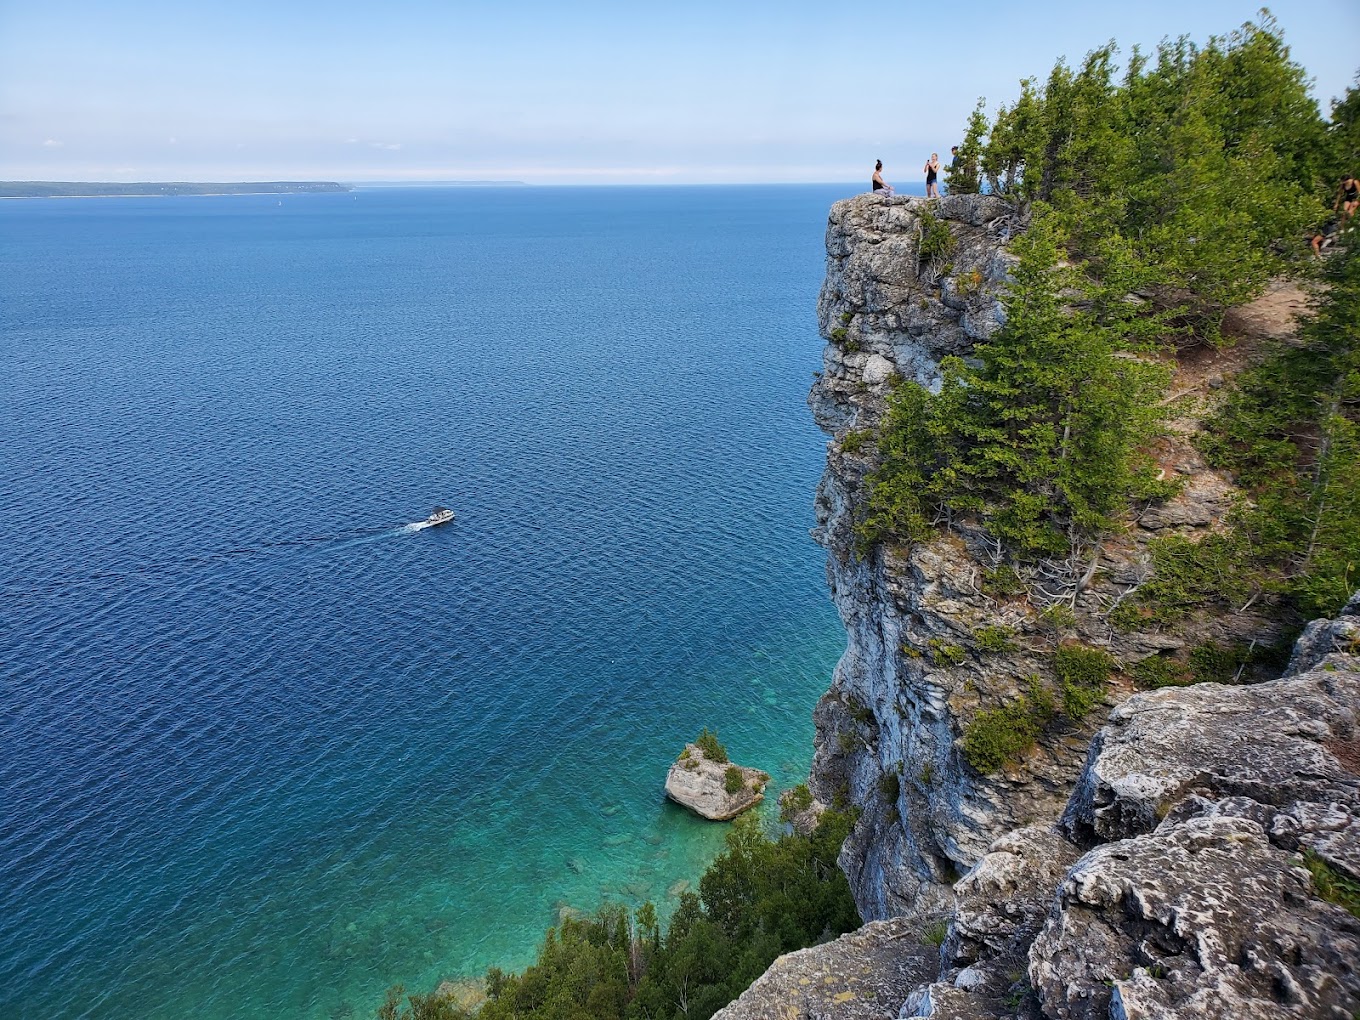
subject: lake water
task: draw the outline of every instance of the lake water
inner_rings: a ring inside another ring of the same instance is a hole
[[[390,983],[426,991],[442,980],[525,963],[562,906],[673,901],[720,847],[723,829],[664,802],[666,766],[701,726],[716,727],[735,759],[771,771],[779,789],[801,780],[811,759],[811,713],[845,640],[824,587],[823,554],[807,537],[825,445],[803,402],[821,355],[814,319],[827,207],[853,185],[768,188],[536,188],[364,190],[346,195],[0,202],[0,792],[0,1016],[128,1018],[370,1017]],[[443,529],[411,529],[438,502],[458,517]]]

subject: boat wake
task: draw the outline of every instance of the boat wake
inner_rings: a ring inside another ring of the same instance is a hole
[[[326,554],[436,527],[447,521],[429,519],[403,525],[265,541],[246,546],[231,547],[191,554],[129,564],[124,569],[100,570],[91,573],[28,579],[24,584],[0,583],[0,597],[38,597],[59,594],[74,585],[93,583],[108,585],[154,575],[172,575],[189,570],[220,567],[241,560],[308,551],[314,554]]]

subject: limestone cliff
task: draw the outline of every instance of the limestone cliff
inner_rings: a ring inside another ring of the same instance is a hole
[[[1005,587],[997,584],[998,549],[965,522],[914,548],[857,545],[854,527],[876,459],[871,437],[897,376],[933,385],[943,356],[962,354],[1002,326],[1009,240],[1027,226],[1013,208],[989,196],[938,199],[859,197],[835,204],[827,229],[828,272],[818,305],[826,362],[808,402],[831,441],[817,500],[817,538],[828,552],[828,581],[849,638],[829,691],[816,708],[816,752],[810,784],[818,800],[861,809],[840,858],[867,924],[859,933],[784,957],[720,1018],[891,1016],[955,1018],[1338,1017],[1360,1016],[1360,920],[1337,903],[1360,896],[1360,593],[1338,619],[1309,625],[1280,678],[1242,666],[1229,680],[1136,693],[1129,674],[1153,655],[1183,661],[1190,646],[1273,645],[1280,625],[1257,608],[1201,612],[1178,626],[1130,633],[1111,626],[1110,615],[1149,573],[1149,540],[1171,532],[1197,538],[1218,529],[1236,494],[1195,452],[1196,400],[1209,400],[1236,356],[1219,350],[1181,361],[1172,393],[1185,408],[1158,453],[1165,473],[1181,482],[1179,496],[1141,509],[1124,533],[1087,553],[1082,562],[1025,566]],[[1082,720],[1051,723],[1033,752],[989,775],[971,767],[961,737],[976,714],[1015,699],[1031,676],[1052,682],[1056,647],[1073,641],[1106,651],[1116,667],[1102,704]],[[1270,331],[1289,331],[1287,314]]]
[[[1137,694],[1116,708],[1090,747],[1076,787],[1058,823],[1021,828],[1000,836],[952,889],[949,906],[934,916],[916,911],[889,921],[876,921],[832,944],[783,957],[735,1003],[717,1015],[723,1020],[761,1020],[895,1015],[960,1020],[1013,1017],[1059,1020],[1352,1018],[1360,1007],[1360,815],[1360,597],[1359,592],[1336,621],[1315,621],[1297,644],[1290,673],[1257,685],[1204,684]]]
[[[1098,707],[1084,723],[1053,726],[1029,758],[994,775],[980,775],[959,751],[964,726],[980,712],[1014,700],[1030,676],[1051,677],[1054,651],[1061,641],[1105,649],[1125,668],[1151,656],[1177,653],[1190,642],[1269,643],[1275,639],[1273,621],[1250,611],[1198,619],[1187,632],[1120,633],[1110,626],[1108,613],[1146,576],[1148,540],[1157,534],[1202,532],[1216,527],[1231,503],[1232,489],[1182,437],[1172,436],[1160,452],[1165,472],[1184,483],[1179,497],[1144,511],[1129,532],[1100,546],[1089,562],[1046,564],[1021,572],[1007,591],[988,583],[999,551],[965,525],[915,548],[857,549],[853,526],[876,458],[869,431],[882,419],[891,386],[899,375],[929,385],[938,381],[941,357],[968,354],[974,341],[992,336],[1003,322],[1002,296],[1013,259],[1006,244],[1027,225],[1013,207],[993,196],[953,196],[939,200],[865,195],[834,204],[827,229],[827,273],[818,304],[820,328],[829,345],[809,402],[818,424],[833,437],[817,498],[817,539],[828,551],[828,581],[849,638],[830,690],[816,709],[817,743],[811,786],[820,801],[842,799],[863,809],[841,858],[864,918],[878,919],[946,903],[953,880],[976,863],[997,835],[1055,817],[1076,782],[1089,741],[1106,712]],[[1109,687],[1109,705],[1133,692],[1126,679]]]

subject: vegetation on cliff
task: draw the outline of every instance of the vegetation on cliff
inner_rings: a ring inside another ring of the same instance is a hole
[[[1263,18],[1201,48],[1184,39],[1164,42],[1151,58],[1135,51],[1116,82],[1113,45],[1095,50],[1076,72],[1059,62],[1042,86],[1031,78],[989,126],[980,104],[965,138],[960,186],[975,173],[1027,211],[1032,225],[1010,248],[1016,258],[1001,332],[974,347],[971,359],[945,359],[937,392],[906,380],[897,387],[875,442],[880,456],[858,530],[862,548],[880,541],[917,542],[963,515],[983,525],[1004,560],[1061,562],[1061,590],[1076,591],[1103,538],[1120,529],[1134,506],[1175,491],[1158,473],[1149,451],[1167,412],[1161,399],[1179,349],[1217,341],[1224,309],[1258,294],[1273,274],[1307,270],[1306,230],[1325,216],[1333,184],[1357,146],[1357,88],[1334,106],[1333,124],[1325,123],[1271,18]],[[1233,528],[1197,545],[1184,538],[1165,539],[1155,549],[1154,575],[1142,598],[1120,607],[1120,626],[1166,625],[1206,601],[1244,603],[1263,594],[1287,596],[1307,616],[1335,612],[1355,581],[1356,455],[1354,360],[1356,301],[1353,254],[1334,258],[1326,300],[1300,349],[1284,352],[1245,375],[1239,390],[1207,430],[1206,452],[1214,464],[1232,471],[1253,497],[1233,518]]]
[[[1155,470],[1143,447],[1153,436],[1161,413],[1156,401],[1168,373],[1158,363],[1129,355],[1142,344],[1131,341],[1122,319],[1092,308],[1069,310],[1062,292],[1083,283],[1078,274],[1058,267],[1061,234],[1054,217],[1042,217],[1012,246],[1019,259],[1007,301],[1007,323],[996,337],[975,347],[972,362],[950,357],[942,363],[943,385],[937,393],[906,381],[895,392],[877,444],[882,457],[860,528],[861,539],[870,543],[885,538],[918,542],[954,514],[978,513],[1005,547],[1023,556],[1058,555],[1113,527],[1133,496],[1157,492]]]
[[[1052,622],[1053,663],[1023,681],[1000,706],[980,708],[965,725],[960,749],[973,768],[989,773],[1023,756],[1060,720],[1075,724],[1107,697],[1108,682],[1118,672],[1145,689],[1204,681],[1232,682],[1274,661],[1272,641],[1219,644],[1196,629],[1254,606],[1268,609],[1282,630],[1338,611],[1360,579],[1360,259],[1353,243],[1328,258],[1313,313],[1296,342],[1249,352],[1254,364],[1194,408],[1165,396],[1180,367],[1225,342],[1220,327],[1229,308],[1260,295],[1272,278],[1319,276],[1307,236],[1330,215],[1336,184],[1360,160],[1360,80],[1324,120],[1271,17],[1265,11],[1258,21],[1200,47],[1182,38],[1130,56],[1117,74],[1114,44],[1095,50],[1074,70],[1061,61],[1044,80],[1024,80],[1019,97],[988,120],[982,101],[970,117],[950,190],[987,190],[1014,203],[1011,266],[1001,327],[962,356],[942,359],[935,387],[905,378],[896,385],[876,431],[861,430],[856,445],[875,449],[855,528],[860,550],[925,542],[944,529],[963,532],[983,568],[984,588],[997,598],[1029,596],[1036,621]],[[1133,546],[1121,536],[1135,518],[1177,494],[1197,457],[1166,456],[1188,442],[1187,420],[1205,462],[1237,487],[1232,508],[1216,505],[1207,526],[1138,539],[1139,566],[1118,592],[1083,601],[1111,547],[1115,562]],[[1126,662],[1070,641],[1074,631],[1095,639],[1105,624],[1124,636],[1178,628],[1186,649],[1146,659],[1146,643]],[[986,634],[978,653],[1007,645]]]
[[[851,819],[828,812],[812,835],[787,834],[771,839],[751,815],[736,822],[727,836],[726,849],[701,877],[698,895],[686,891],[664,932],[650,902],[630,917],[624,906],[608,904],[590,918],[566,918],[547,934],[536,963],[517,975],[493,970],[487,974],[488,1000],[477,1015],[485,1020],[705,1020],[736,997],[780,955],[855,929],[860,922],[847,881],[835,863]],[[436,993],[408,996],[394,987],[378,1015],[380,1020],[464,1020],[469,1015],[450,998]]]

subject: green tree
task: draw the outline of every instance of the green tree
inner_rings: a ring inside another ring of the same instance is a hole
[[[1155,433],[1160,415],[1155,398],[1165,381],[1165,369],[1128,351],[1121,321],[1104,326],[1092,312],[1069,309],[1061,291],[1080,282],[1057,268],[1060,234],[1056,218],[1039,207],[1031,230],[1012,246],[1019,259],[1005,303],[1007,322],[995,338],[974,348],[974,362],[946,359],[940,391],[932,393],[912,382],[903,382],[894,394],[878,441],[883,463],[872,477],[867,512],[860,526],[860,539],[920,541],[935,521],[955,513],[980,513],[991,532],[1014,552],[1026,557],[1062,555],[1114,528],[1131,495],[1146,489],[1152,477],[1150,462],[1140,449]]]
[[[985,111],[985,99],[980,98],[975,108],[970,115],[964,137],[958,148],[956,170],[953,159],[946,171],[946,182],[949,194],[975,194],[981,190],[981,178],[980,161],[985,138],[988,132],[988,123]]]
[[[1344,96],[1332,102],[1330,122],[1327,129],[1327,164],[1324,172],[1323,185],[1324,199],[1329,208],[1335,205],[1338,195],[1338,181],[1347,176],[1360,176],[1360,75]]]
[[[735,998],[781,954],[853,929],[860,923],[848,885],[834,862],[850,826],[847,818],[829,812],[812,836],[789,834],[771,839],[752,815],[740,819],[729,831],[726,848],[700,879],[701,894],[683,893],[663,935],[654,904],[646,903],[632,917],[619,905],[605,905],[591,918],[568,918],[548,932],[534,964],[515,975],[494,968],[487,973],[488,1000],[478,1015],[483,1020],[705,1020]],[[450,1000],[435,995],[407,997],[400,987],[390,990],[379,1020],[468,1020]]]
[[[1112,43],[1091,52],[1075,73],[1060,61],[1042,86],[1027,78],[1014,105],[999,108],[980,161],[994,191],[1052,206],[1068,238],[1071,253],[1100,265],[1099,247],[1112,240],[1127,254],[1125,269],[1138,269],[1131,279],[1140,290],[1156,289],[1159,301],[1184,311],[1184,326],[1213,339],[1221,308],[1252,296],[1301,249],[1302,231],[1320,215],[1320,183],[1328,171],[1327,133],[1302,68],[1291,60],[1276,23],[1264,11],[1259,20],[1198,47],[1185,38],[1161,43],[1152,60],[1135,49],[1121,81],[1114,80],[1115,47]]]

